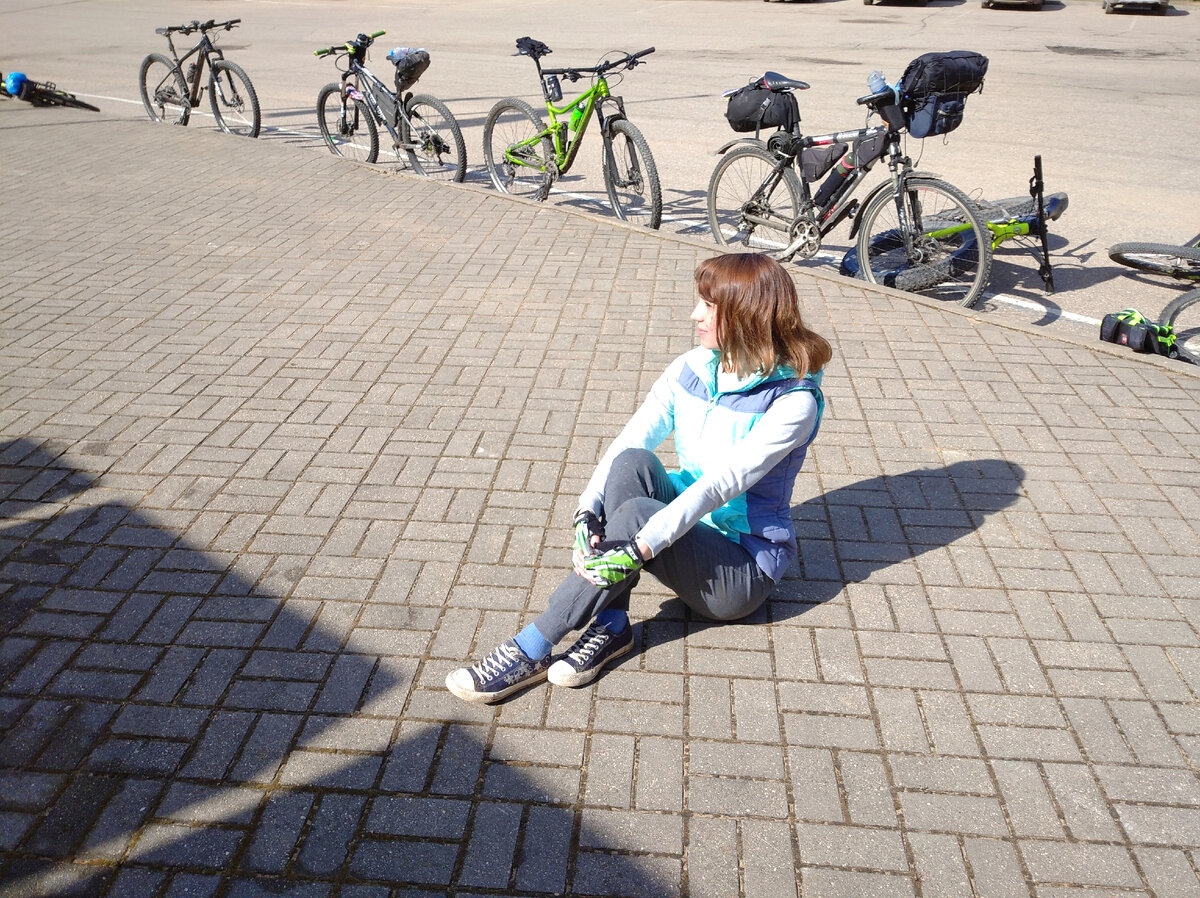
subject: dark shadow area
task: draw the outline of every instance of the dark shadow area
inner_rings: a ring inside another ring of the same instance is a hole
[[[947,546],[977,530],[989,516],[1012,506],[1020,496],[1025,473],[1021,467],[998,458],[956,462],[944,468],[915,469],[902,474],[874,477],[815,497],[792,509],[800,552],[797,574],[789,573],[766,602],[770,621],[779,622],[802,614],[810,607],[838,597],[848,585],[869,579],[875,572]],[[687,612],[680,600],[672,598],[663,609],[667,616],[703,624],[704,620]],[[649,627],[641,633],[648,647],[675,639],[661,628]]]
[[[555,795],[517,766],[487,757],[487,726],[436,721],[400,723],[419,659],[378,657],[345,650],[346,632],[326,631],[315,603],[289,603],[130,508],[113,502],[85,505],[97,481],[63,463],[56,450],[20,438],[0,445],[0,850],[0,892],[6,896],[331,895],[352,881],[380,887],[419,886],[423,895],[463,894],[468,887],[536,894],[678,895],[681,887],[639,869],[636,856],[606,852],[620,835],[580,831],[572,808],[577,796]]]

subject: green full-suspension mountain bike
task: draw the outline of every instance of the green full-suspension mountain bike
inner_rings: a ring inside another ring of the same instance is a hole
[[[618,70],[622,72],[642,63],[641,58],[655,51],[653,47],[587,68],[543,69],[539,59],[553,51],[548,46],[527,36],[516,40],[517,55],[527,55],[535,61],[550,123],[547,127],[532,106],[520,98],[512,97],[499,101],[488,114],[484,127],[484,153],[486,166],[494,186],[502,192],[544,201],[555,179],[568,172],[574,162],[593,113],[598,114],[603,145],[602,168],[608,196],[615,214],[623,220],[657,229],[662,216],[662,192],[655,163],[642,133],[626,119],[622,98],[612,95],[606,75]],[[564,105],[560,77],[573,81],[590,74],[593,82],[588,89]]]

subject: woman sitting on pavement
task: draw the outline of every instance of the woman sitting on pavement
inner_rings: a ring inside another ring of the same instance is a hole
[[[730,254],[702,261],[694,272],[699,298],[690,319],[696,322],[700,346],[673,360],[598,464],[579,500],[573,556],[574,570],[552,594],[547,607],[531,624],[476,663],[449,673],[447,689],[466,701],[492,703],[547,677],[553,685],[582,686],[592,681],[606,664],[630,651],[634,640],[628,616],[629,596],[643,568],[677,593],[686,605],[704,618],[722,621],[741,619],[761,606],[798,552],[791,514],[792,488],[822,417],[821,371],[832,356],[828,341],[803,325],[793,282],[780,265],[763,254]],[[673,431],[680,470],[669,474],[652,451]],[[552,657],[554,644],[591,621],[590,626],[563,656]]]

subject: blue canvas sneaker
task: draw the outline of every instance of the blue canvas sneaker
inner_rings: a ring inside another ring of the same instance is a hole
[[[509,639],[471,667],[454,670],[446,678],[447,688],[456,696],[467,701],[489,703],[496,702],[521,689],[545,679],[551,663],[550,656],[540,660],[532,660],[523,653],[514,640]]]
[[[555,685],[575,687],[589,684],[608,663],[630,651],[633,645],[632,625],[627,625],[621,633],[613,633],[604,624],[593,623],[566,653],[551,665],[548,672],[549,681]]]

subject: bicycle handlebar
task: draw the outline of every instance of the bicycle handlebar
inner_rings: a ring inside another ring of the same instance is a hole
[[[369,34],[361,33],[353,40],[347,41],[342,44],[316,50],[313,54],[319,58],[335,53],[346,52],[353,54],[358,50],[366,50],[373,42],[377,38],[386,34],[385,29]]]
[[[541,69],[543,75],[562,75],[575,82],[584,74],[603,74],[616,68],[623,66],[629,69],[644,63],[640,62],[640,58],[655,52],[656,47],[650,47],[633,54],[628,54],[620,59],[593,67],[573,68],[567,67],[559,69]]]
[[[220,22],[211,19],[202,23],[197,19],[188,24],[154,29],[159,34],[167,34],[177,32],[186,35],[198,31],[205,31],[218,29],[231,30],[233,26],[241,22],[241,18]]]
[[[897,92],[891,86],[877,93],[861,97],[856,100],[857,105],[868,105],[874,108],[884,105],[888,105],[899,102]]]

